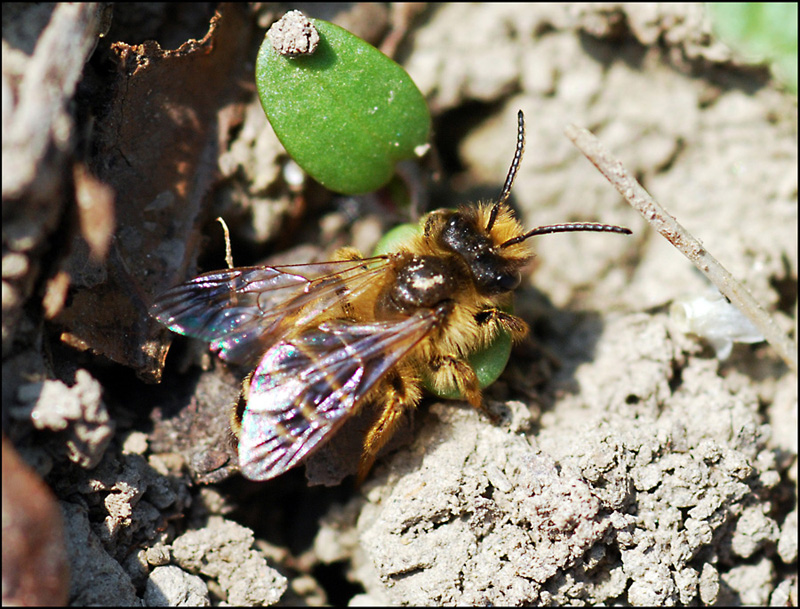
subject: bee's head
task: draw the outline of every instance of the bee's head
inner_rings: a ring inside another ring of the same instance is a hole
[[[611,225],[588,223],[569,223],[539,227],[525,232],[506,203],[516,176],[523,153],[525,141],[523,112],[518,112],[518,132],[515,153],[499,198],[494,203],[463,207],[456,211],[442,210],[432,213],[425,224],[425,236],[435,238],[438,245],[459,255],[469,268],[479,293],[493,295],[511,291],[521,282],[520,269],[534,256],[525,241],[534,236],[557,232],[590,231],[616,232],[630,235],[631,230]]]
[[[442,211],[437,219],[439,226],[435,233],[437,245],[458,255],[469,269],[478,292],[487,295],[493,295],[511,291],[517,287],[521,280],[520,269],[533,255],[527,248],[520,245],[507,252],[503,246],[499,235],[504,234],[515,236],[522,234],[521,228],[507,207],[503,206],[502,222],[498,224],[495,230],[485,222],[493,208],[483,204],[462,208],[456,211]]]

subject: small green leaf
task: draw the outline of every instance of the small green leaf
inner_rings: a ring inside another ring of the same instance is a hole
[[[480,387],[484,389],[496,381],[505,369],[509,360],[512,346],[512,339],[510,334],[502,329],[492,342],[485,348],[470,354],[467,359],[476,374]],[[444,399],[463,400],[464,396],[456,389],[440,392],[435,390],[430,379],[426,377],[424,381],[425,388],[432,393]],[[505,312],[513,312],[512,306]]]
[[[798,6],[796,2],[789,3],[773,2],[749,2],[727,3],[707,3],[715,31],[723,41],[747,60],[754,63],[770,63],[775,76],[796,93],[797,89],[797,72]]]
[[[397,252],[399,248],[416,236],[421,233],[421,228],[419,224],[406,223],[394,227],[384,234],[380,239],[374,248],[373,255],[382,255]]]
[[[468,362],[476,373],[481,389],[487,387],[496,381],[504,370],[509,360],[512,346],[512,339],[509,332],[502,330],[492,342],[485,348],[472,353],[468,358]],[[421,232],[421,225],[409,224],[402,224],[388,231],[379,241],[374,250],[374,255],[380,255],[395,252],[406,242]],[[431,393],[441,398],[448,399],[465,399],[458,390],[443,392],[436,391],[430,378],[423,378],[425,388]],[[509,313],[513,313],[513,304],[507,308],[502,309]]]
[[[256,68],[256,83],[262,106],[278,137],[290,155],[312,177],[331,190],[349,195],[376,190],[391,179],[397,161],[414,157],[417,149],[427,143],[430,129],[430,115],[424,98],[404,69],[368,43],[337,26],[321,20],[309,19],[319,33],[319,44],[314,54],[290,57],[277,54],[267,36],[259,49]]]

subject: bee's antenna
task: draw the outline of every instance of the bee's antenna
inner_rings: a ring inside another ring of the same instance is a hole
[[[612,232],[622,234],[632,234],[632,231],[626,228],[613,225],[600,224],[594,223],[567,223],[544,226],[535,228],[526,233],[503,242],[499,247],[504,248],[519,243],[531,237],[541,235],[553,233],[585,231],[600,232]]]
[[[522,110],[518,110],[518,133],[515,153],[504,184],[503,188],[499,197],[492,209],[485,229],[488,234],[494,224],[500,207],[508,198],[523,154],[525,143],[524,116]]]

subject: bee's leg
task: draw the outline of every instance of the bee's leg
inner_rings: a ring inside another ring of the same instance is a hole
[[[364,443],[364,447],[357,474],[357,484],[361,484],[369,472],[379,452],[392,437],[406,410],[415,406],[421,398],[421,389],[413,371],[410,367],[408,370],[399,370],[392,373],[385,379],[381,385],[380,393],[384,398],[383,410],[366,435]]]
[[[482,411],[492,420],[496,420],[496,416],[485,408],[482,398],[479,382],[475,372],[471,365],[464,360],[452,355],[439,355],[432,358],[429,362],[429,368],[433,374],[432,382],[437,391],[446,392],[455,387],[472,406]]]
[[[362,260],[363,256],[359,250],[353,247],[340,247],[333,253],[332,258],[333,261],[349,261]]]
[[[490,324],[495,324],[499,327],[507,331],[511,334],[513,343],[517,343],[521,340],[528,334],[529,328],[526,322],[520,318],[496,308],[479,311],[475,316],[475,320],[480,328],[488,328]]]
[[[456,388],[470,404],[477,408],[482,408],[482,399],[478,379],[472,367],[464,360],[452,355],[436,355],[429,362],[429,370],[433,373],[432,382],[437,391],[446,392]]]
[[[355,261],[362,260],[363,256],[358,249],[351,247],[340,247],[332,254],[332,261]],[[338,304],[339,310],[339,316],[344,319],[355,319],[355,314],[353,305],[349,298],[343,294]],[[342,280],[342,292],[345,292],[346,281]]]
[[[255,371],[251,371],[245,378],[242,383],[242,387],[238,398],[232,407],[229,416],[229,420],[232,431],[237,440],[242,436],[242,420],[249,396],[249,391],[252,378]]]

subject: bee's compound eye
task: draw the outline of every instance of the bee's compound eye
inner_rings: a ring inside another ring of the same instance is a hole
[[[517,288],[521,282],[521,274],[517,271],[513,271],[509,272],[501,272],[497,277],[497,285],[500,291],[506,292],[507,291],[511,291]]]
[[[471,268],[475,282],[482,294],[498,294],[514,290],[521,282],[521,275],[517,270],[505,268],[507,266],[501,258],[495,254],[489,252],[476,256],[473,262]]]

